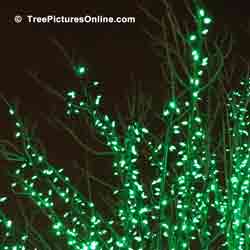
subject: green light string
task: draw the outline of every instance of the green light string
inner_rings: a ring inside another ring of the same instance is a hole
[[[115,176],[121,176],[122,180],[122,185],[119,189],[114,190],[114,194],[119,196],[126,202],[119,207],[118,212],[118,216],[121,221],[120,225],[124,230],[125,239],[124,237],[118,242],[115,244],[122,249],[126,249],[129,247],[134,247],[138,249],[143,249],[145,240],[144,238],[150,239],[150,231],[148,227],[148,222],[146,214],[148,212],[144,201],[148,196],[144,193],[143,188],[139,181],[139,172],[136,168],[136,164],[138,156],[137,148],[143,139],[143,135],[148,133],[148,129],[141,127],[137,122],[128,127],[124,140],[124,146],[120,143],[119,137],[115,129],[116,122],[110,119],[107,115],[101,114],[98,109],[100,103],[101,95],[97,95],[94,101],[91,97],[87,88],[83,92],[85,95],[83,100],[75,91],[69,91],[67,94],[69,100],[67,104],[68,109],[66,113],[69,115],[74,114],[80,115],[82,112],[86,112],[91,118],[93,125],[98,133],[105,138],[107,146],[111,148],[112,151],[116,153],[113,164]]]
[[[231,147],[232,161],[232,173],[227,186],[225,204],[226,209],[222,218],[227,240],[225,243],[229,249],[236,249],[238,250],[249,249],[250,243],[249,237],[250,227],[250,221],[249,217],[250,211],[250,200],[249,196],[250,184],[250,143],[249,139],[250,117],[249,113],[250,109],[250,78],[241,82],[242,90],[234,91],[228,95],[229,116],[231,123],[229,129],[232,143]]]
[[[196,9],[195,22],[197,26],[197,31],[194,33],[190,34],[188,39],[191,49],[191,58],[193,66],[191,79],[190,77],[189,81],[190,87],[191,103],[192,105],[196,105],[196,101],[200,100],[199,94],[201,87],[200,88],[202,81],[202,76],[206,67],[208,66],[208,59],[207,57],[203,55],[203,46],[205,38],[209,30],[209,25],[212,21],[212,20],[207,14],[203,8],[202,8],[198,5],[196,5]]]
[[[116,154],[118,161],[114,161],[113,165],[117,171],[113,174],[122,176],[121,177],[125,179],[125,184],[128,186],[123,189],[124,193],[128,192],[128,197],[134,197],[135,191],[127,187],[135,186],[133,183],[140,185],[138,182],[130,177],[126,179],[126,167],[132,168],[131,162],[127,163],[126,157],[123,156],[125,152],[129,151],[136,153],[136,146],[132,144],[130,149],[122,146],[118,135],[114,130],[115,126],[115,122],[110,120],[107,115],[102,115],[97,109],[100,103],[101,96],[99,94],[96,98],[94,103],[91,99],[86,87],[84,92],[85,96],[78,95],[76,91],[69,91],[67,94],[68,98],[67,107],[68,107],[67,114],[70,115],[74,114],[79,115],[83,111],[88,113],[92,119],[94,126],[99,134],[105,137],[107,146],[111,147],[112,151],[117,153]],[[199,25],[197,43],[194,42],[195,38],[192,38],[192,54],[194,61],[194,77],[190,80],[192,93],[196,93],[199,88],[199,81],[198,76],[202,75],[201,67],[205,67],[207,64],[207,58],[203,58],[200,62],[200,58],[195,55],[197,49],[201,53],[200,45],[203,40],[203,36],[206,35],[205,29],[210,21],[201,10],[199,10],[197,19],[198,27]],[[166,167],[160,166],[160,178],[153,181],[154,185],[159,179],[160,187],[155,187],[155,196],[159,195],[158,202],[155,202],[152,207],[156,210],[161,210],[160,215],[156,213],[150,217],[158,221],[167,220],[164,213],[164,208],[166,205],[167,199],[163,195],[165,196],[165,175],[167,174]],[[192,142],[194,152],[196,147],[201,144],[201,139],[204,139],[204,133],[200,127],[201,119],[199,116],[194,116],[194,123],[199,123],[193,136],[194,138]],[[184,211],[179,212],[180,226],[182,231],[192,231],[195,227],[188,228],[189,221],[184,220],[187,208],[180,203],[177,207]],[[130,216],[131,212],[127,214],[125,213],[126,209],[119,208],[119,217],[127,222],[134,228],[134,224],[139,222],[135,216]],[[176,100],[172,100],[162,114],[166,117],[172,112],[180,115],[180,109],[177,105]],[[186,161],[190,157],[190,162],[193,161],[193,165],[197,167],[197,171],[192,172],[193,178],[197,178],[197,173],[201,179],[203,174],[199,174],[201,165],[199,164],[197,159],[191,159],[188,151],[181,157]],[[126,228],[125,226],[126,235],[122,243],[119,244],[120,247],[128,247],[132,243],[128,243],[131,239],[131,232],[136,233],[136,231],[127,232]],[[166,151],[168,151],[168,143],[165,142],[164,147],[164,159],[162,158],[154,164],[159,165],[167,165]],[[181,176],[177,182],[180,187],[176,188],[182,190],[190,187],[190,181],[187,183],[183,182]],[[164,235],[168,236],[167,229],[171,228],[168,224],[160,222],[160,229],[165,228]],[[174,125],[174,134],[180,134],[180,129],[179,125]],[[194,108],[195,103],[198,98],[198,95],[192,94],[192,103]],[[184,249],[188,246],[183,239],[181,247]],[[153,155],[151,160],[156,160],[155,157],[156,149],[154,149]],[[141,207],[141,209],[150,212],[147,207]],[[186,194],[182,191],[178,191],[180,196]],[[183,121],[183,126],[187,125],[189,121]],[[188,148],[183,141],[184,149]],[[132,218],[132,225],[128,219],[128,218]],[[183,163],[179,160],[178,164],[179,166]],[[186,238],[188,239],[190,235],[188,232]],[[200,31],[200,27],[204,28],[204,30]],[[197,140],[197,146],[195,146],[195,140]],[[117,189],[114,194],[119,193]],[[201,221],[196,218],[197,223]],[[137,237],[140,241],[143,238]],[[203,201],[200,197],[199,202]],[[173,144],[171,150],[175,147]],[[157,234],[161,236],[162,232]],[[185,105],[189,105],[189,103],[185,103]],[[162,147],[161,143],[158,147]],[[187,199],[183,196],[183,200]],[[135,164],[136,159],[133,159]],[[136,204],[136,202],[131,204],[129,205]],[[178,226],[174,228],[177,230]],[[160,242],[161,238],[157,241]],[[136,210],[132,210],[134,213]],[[150,233],[145,235],[150,235]]]
[[[116,131],[116,122],[110,119],[108,115],[104,115],[97,110],[100,105],[101,95],[97,95],[93,101],[92,99],[88,88],[84,88],[83,93],[78,94],[76,91],[68,91],[66,95],[67,99],[67,109],[66,113],[68,116],[85,114],[87,112],[91,119],[94,127],[99,134],[105,138],[107,146],[111,147],[112,151],[115,153],[122,151],[121,143],[118,135]],[[91,87],[96,87],[98,82],[93,82]]]
[[[148,197],[145,193],[143,185],[140,182],[139,175],[139,171],[136,165],[139,155],[138,148],[139,144],[143,141],[144,135],[150,132],[145,128],[141,127],[138,123],[134,123],[128,127],[124,140],[124,153],[120,154],[121,158],[113,164],[116,166],[120,166],[122,171],[122,175],[123,181],[119,191],[119,189],[114,191],[114,194],[117,194],[122,201],[119,207],[118,215],[121,221],[121,225],[124,229],[124,235],[126,235],[127,241],[126,247],[130,246],[139,249],[145,249],[144,243],[150,238],[150,231],[147,212],[149,212],[148,208],[146,204],[148,204]]]
[[[187,142],[183,142],[183,149],[177,153],[182,156],[182,160],[177,164],[184,169],[184,174],[177,177],[176,189],[177,191],[177,216],[177,233],[183,236],[179,244],[180,249],[190,249],[190,240],[196,239],[193,232],[198,231],[203,237],[203,241],[207,242],[209,239],[210,233],[207,228],[203,228],[202,225],[204,221],[207,217],[209,200],[207,192],[198,188],[199,184],[204,184],[206,180],[206,176],[203,174],[204,170],[203,167],[207,161],[207,153],[204,147],[205,137],[205,132],[202,126],[202,120],[199,114],[197,103],[201,99],[199,96],[202,80],[203,73],[208,64],[207,65],[208,58],[203,55],[203,45],[205,37],[208,32],[208,26],[211,22],[211,18],[208,17],[204,9],[197,5],[197,10],[195,20],[197,27],[196,33],[191,34],[189,38],[191,49],[191,53],[193,65],[192,76],[189,80],[190,86],[190,97],[191,109],[187,121]],[[207,244],[203,242],[200,244]]]
[[[73,249],[83,249],[87,248],[94,249],[98,246],[105,246],[106,250],[110,248],[109,244],[110,240],[117,238],[116,234],[112,228],[99,214],[95,209],[94,204],[86,201],[83,197],[71,184],[68,177],[62,175],[63,169],[58,169],[46,161],[46,157],[42,155],[33,143],[27,131],[19,125],[23,123],[18,119],[14,108],[10,108],[10,114],[14,119],[16,126],[15,136],[18,132],[17,140],[21,140],[21,144],[26,147],[23,148],[24,154],[22,155],[15,154],[14,158],[8,156],[12,153],[7,154],[7,159],[18,163],[15,172],[16,181],[12,183],[13,192],[27,195],[38,205],[45,215],[49,218],[52,223],[52,232],[58,237],[65,237],[69,246]],[[60,206],[64,208],[64,211],[60,210]],[[61,203],[55,201],[59,198]]]
[[[205,139],[205,133],[201,126],[202,120],[198,111],[197,102],[200,98],[199,95],[200,85],[204,69],[207,65],[208,59],[202,55],[202,49],[203,41],[208,31],[208,25],[211,21],[203,9],[197,7],[197,12],[195,20],[197,25],[197,32],[190,35],[188,40],[191,47],[191,52],[193,65],[192,76],[189,81],[190,83],[190,104],[187,100],[184,106],[189,107],[191,102],[191,108],[188,114],[188,119],[173,123],[173,115],[180,116],[182,103],[178,105],[176,98],[169,102],[164,109],[163,116],[166,120],[167,130],[164,143],[159,144],[157,147],[150,145],[152,154],[149,159],[153,165],[156,165],[160,171],[159,177],[155,179],[152,184],[155,188],[154,196],[158,196],[159,203],[154,207],[161,211],[159,216],[157,215],[153,217],[159,219],[161,226],[158,235],[158,240],[157,249],[161,249],[162,239],[162,232],[164,237],[169,238],[169,246],[175,239],[174,234],[180,243],[177,243],[178,249],[189,249],[190,239],[194,239],[193,233],[199,229],[202,220],[204,220],[208,212],[208,193],[203,194],[200,190],[196,190],[195,186],[197,182],[205,182],[206,178],[202,173],[202,166],[207,160],[207,153],[202,145]],[[176,152],[176,159],[181,158],[176,163],[176,168],[182,168],[184,173],[178,176],[175,183],[173,183],[171,193],[166,193],[165,186],[165,180],[169,173],[166,169],[169,164],[168,157],[172,152]],[[174,227],[172,218],[167,218],[165,209],[172,201],[174,196],[180,197],[176,201],[177,215],[177,223]],[[171,142],[179,135],[183,135],[183,128],[187,127],[188,137],[188,142],[182,141],[177,145]],[[203,229],[203,233],[208,238],[209,234],[208,229]],[[168,237],[170,229],[172,237]],[[192,210],[192,216],[188,215]]]
[[[191,45],[193,65],[193,76],[190,80],[190,83],[192,111],[188,121],[190,136],[192,139],[187,146],[184,142],[185,153],[183,153],[183,159],[185,159],[185,171],[188,175],[192,174],[192,179],[205,178],[201,173],[201,164],[195,156],[189,156],[198,153],[198,152],[190,153],[196,151],[199,145],[201,145],[204,138],[204,132],[200,127],[201,119],[198,115],[194,117],[194,113],[197,113],[196,103],[199,98],[198,93],[199,93],[201,77],[204,69],[207,65],[207,58],[202,56],[202,46],[204,38],[208,31],[208,25],[211,21],[203,9],[198,8],[197,12],[196,21],[198,28],[196,34],[192,34],[189,40]],[[67,106],[74,109],[68,111],[68,114],[74,113],[78,114],[82,108],[91,115],[94,121],[94,125],[99,129],[99,133],[106,136],[108,147],[110,144],[119,145],[119,151],[117,147],[112,149],[119,154],[124,150],[118,142],[118,136],[115,136],[113,141],[108,135],[113,133],[107,133],[109,126],[103,119],[97,115],[94,104],[81,101],[77,104],[73,102],[76,98],[76,92],[69,92],[68,95],[71,99]],[[165,176],[167,173],[166,166],[160,168],[161,172],[159,180],[160,188],[156,187],[157,195],[159,191],[159,202],[155,207],[161,211],[160,216],[154,216],[162,221],[164,214],[164,206],[167,201],[163,199],[163,195],[165,192]],[[192,223],[186,219],[187,208],[185,204],[183,205],[179,199],[179,203],[176,207],[181,209],[179,213],[180,224],[181,230],[186,232],[195,230],[194,226],[189,227],[186,225],[191,225]],[[190,178],[190,176],[181,176],[177,181],[179,190],[183,190],[191,188],[192,181],[190,179],[187,183],[185,180]],[[168,116],[171,111],[177,112],[175,113],[180,115],[180,110],[174,99],[169,104],[167,109],[165,109],[163,115]],[[164,156],[157,165],[161,164],[165,165],[167,164],[166,153],[168,150],[168,142],[162,145],[165,151]],[[185,202],[189,202],[190,194],[185,197],[187,193],[179,191],[179,194]],[[181,246],[185,250],[189,245],[184,241],[190,237],[188,232],[186,238],[182,241]],[[174,124],[174,133],[179,134],[179,126]],[[126,160],[122,160],[121,169],[123,169],[126,165]],[[99,98],[96,98],[95,104],[99,104]],[[196,169],[190,171],[191,165],[193,165]],[[168,226],[164,222],[163,227],[168,228]],[[201,203],[203,199],[199,198],[198,201]],[[202,196],[199,192],[196,197]],[[188,162],[189,167],[186,167],[186,162]],[[120,213],[125,213],[121,208]],[[183,164],[179,160],[178,165]],[[115,168],[120,164],[114,164]],[[109,120],[106,115],[106,122]],[[199,222],[197,214],[196,220]],[[190,151],[191,143],[192,145],[191,152]],[[131,194],[135,192],[130,190]],[[194,125],[198,122],[198,126]],[[159,237],[159,242],[162,240]],[[204,162],[207,159],[203,159]],[[161,238],[161,232],[159,234]]]
[[[12,221],[13,220],[8,219],[4,212],[0,209],[0,245],[1,249],[6,250],[26,250],[26,242],[28,238],[28,234],[27,236],[26,234],[20,237],[19,237],[15,234],[15,230],[14,226],[15,226]],[[0,205],[2,205],[7,199],[7,197],[3,196],[1,197],[0,198]]]

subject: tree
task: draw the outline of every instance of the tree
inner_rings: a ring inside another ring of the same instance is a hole
[[[72,249],[76,250],[99,249],[205,249],[215,249],[219,246],[224,249],[250,249],[250,216],[249,189],[250,185],[249,160],[250,151],[249,130],[250,121],[249,117],[250,81],[249,76],[240,81],[239,89],[228,92],[223,89],[223,85],[218,87],[220,101],[213,108],[211,101],[216,102],[214,82],[219,83],[225,81],[224,62],[226,56],[220,47],[207,36],[212,20],[200,3],[194,2],[194,9],[192,13],[196,27],[192,32],[185,32],[175,17],[169,5],[164,1],[168,14],[161,19],[156,19],[146,9],[142,9],[162,30],[162,36],[158,38],[149,33],[163,58],[162,69],[166,82],[171,84],[171,91],[163,106],[162,113],[158,114],[159,121],[164,127],[164,134],[154,133],[154,123],[146,125],[147,116],[151,105],[140,92],[136,100],[134,96],[129,104],[130,117],[126,120],[119,113],[117,120],[104,112],[101,105],[103,97],[99,92],[100,85],[98,81],[86,80],[86,66],[81,64],[73,65],[73,69],[80,82],[79,89],[71,89],[64,95],[47,86],[49,93],[56,96],[66,104],[66,120],[53,120],[65,130],[88,154],[85,155],[86,165],[94,164],[94,160],[88,156],[107,158],[107,162],[112,164],[114,183],[108,184],[91,175],[87,175],[88,195],[77,189],[62,168],[50,162],[42,145],[19,114],[17,106],[10,104],[3,96],[2,99],[8,107],[9,115],[14,126],[15,142],[1,140],[1,154],[5,161],[11,164],[12,193],[20,197],[26,197],[19,207],[24,221],[10,219],[2,209],[0,214],[2,230],[2,249],[22,250],[29,249]],[[111,190],[114,198],[109,197],[110,211],[106,213],[98,208],[89,183],[90,177]],[[101,148],[110,150],[104,151],[95,150],[88,145],[83,143],[74,127],[67,125],[69,119],[75,122],[79,118],[93,133],[94,139],[102,144]],[[45,222],[37,229],[32,221],[38,212]],[[7,197],[2,195],[0,203],[6,203]],[[37,83],[42,83],[34,74],[30,73]],[[166,27],[171,27],[171,39],[170,33]]]

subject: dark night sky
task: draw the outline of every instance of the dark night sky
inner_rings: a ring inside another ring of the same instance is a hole
[[[164,95],[167,90],[162,82],[159,66],[159,60],[152,50],[150,40],[143,32],[143,26],[154,32],[155,27],[142,12],[138,9],[136,1],[115,1],[85,1],[73,11],[74,6],[53,8],[46,11],[24,8],[2,8],[4,20],[3,19],[4,30],[1,39],[2,44],[0,93],[4,94],[10,101],[19,96],[23,112],[31,119],[37,119],[35,112],[45,113],[53,104],[53,100],[48,94],[41,90],[25,72],[25,70],[33,70],[39,72],[40,76],[55,88],[61,91],[73,84],[73,75],[67,67],[67,63],[58,49],[51,43],[50,38],[56,38],[65,48],[70,55],[74,54],[76,60],[86,62],[90,70],[90,78],[102,81],[105,91],[105,99],[111,106],[119,100],[124,100],[124,93],[132,84],[130,76],[132,72],[136,79],[142,81],[145,89],[156,96],[156,102],[159,95]],[[207,5],[210,12],[215,18],[216,23],[214,30],[219,33],[224,32],[222,27],[226,26],[228,30],[235,34],[237,53],[249,58],[250,54],[249,43],[250,37],[244,29],[249,18],[249,9],[247,5],[248,0],[231,2],[227,0],[220,1],[210,0]],[[28,14],[35,16],[40,16],[52,14],[70,16],[88,15],[117,16],[136,16],[136,24],[28,24],[27,21],[20,24],[14,24],[13,17],[17,14],[24,16]],[[139,1],[156,16],[161,16],[162,6],[159,1],[143,1]],[[183,23],[188,14],[185,10],[182,0],[171,0],[177,15]],[[8,126],[5,122],[7,116],[3,111],[3,105],[0,105],[1,115],[1,138],[5,137]],[[59,136],[51,147],[62,145]]]
[[[27,90],[31,85],[27,83],[27,79],[23,71],[25,69],[33,69],[40,72],[47,71],[51,77],[60,77],[60,71],[64,69],[64,61],[62,56],[49,40],[49,37],[55,37],[64,45],[68,53],[74,52],[76,56],[82,58],[89,63],[92,71],[91,76],[97,77],[105,82],[106,85],[118,86],[121,84],[127,84],[131,72],[135,73],[137,78],[151,82],[159,79],[159,75],[157,59],[151,50],[151,46],[150,41],[141,29],[145,26],[150,29],[154,28],[142,12],[138,9],[136,1],[108,1],[108,3],[101,1],[84,1],[84,4],[75,11],[69,11],[65,8],[60,8],[47,11],[38,11],[30,9],[19,8],[13,9],[3,9],[6,18],[5,22],[3,51],[4,57],[2,68],[8,67],[5,71],[7,81],[2,82],[0,90],[14,93],[18,90],[23,89]],[[54,25],[34,24],[14,24],[13,20],[14,14],[19,14],[46,15],[50,14],[65,15],[83,15],[88,14],[92,15],[119,16],[136,16],[136,24],[58,24]],[[248,16],[247,0],[241,1],[207,1],[210,12],[215,15],[216,25],[222,24],[227,26],[230,31],[239,31],[240,24],[245,24]],[[143,1],[139,1],[154,14],[159,16],[162,11],[162,6],[159,1]],[[171,0],[178,15],[183,19],[183,0]],[[240,33],[240,42],[244,43],[249,37],[243,36],[246,34]]]
[[[18,95],[30,89],[36,91],[32,87],[32,83],[23,72],[25,68],[35,70],[48,77],[58,79],[65,76],[62,71],[64,71],[66,65],[62,55],[49,41],[49,37],[55,37],[66,49],[68,53],[74,52],[77,58],[81,58],[88,63],[91,69],[90,73],[91,77],[96,77],[104,82],[106,86],[111,85],[119,91],[121,86],[125,86],[128,84],[132,71],[136,78],[144,81],[146,85],[151,85],[156,81],[162,78],[159,73],[158,59],[151,50],[151,44],[149,38],[142,32],[143,27],[149,28],[152,32],[155,28],[144,14],[138,9],[136,1],[108,1],[108,3],[101,1],[84,1],[84,3],[74,11],[61,6],[55,10],[51,7],[49,11],[37,11],[33,9],[15,8],[17,9],[3,9],[6,18],[5,23],[3,41],[2,68],[4,68],[5,81],[1,82],[0,91],[7,92],[7,95]],[[215,17],[216,27],[221,27],[225,24],[229,30],[234,32],[239,45],[244,55],[248,56],[243,49],[246,45],[249,38],[239,26],[244,26],[249,15],[247,5],[248,0],[240,1],[204,1],[208,3],[208,9]],[[13,19],[15,14],[21,14],[44,15],[53,14],[70,16],[91,14],[89,15],[118,16],[136,16],[136,24],[58,24],[54,25],[34,24],[28,24],[27,21],[22,24],[14,24]],[[162,6],[159,1],[151,1],[141,0],[142,5],[149,9],[155,16],[160,16],[162,11]],[[177,15],[183,20],[184,9],[183,0],[171,0]],[[218,29],[219,32],[223,31]]]

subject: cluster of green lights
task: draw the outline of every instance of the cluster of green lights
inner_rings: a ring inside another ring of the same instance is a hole
[[[230,125],[228,132],[231,140],[227,150],[232,168],[225,189],[221,187],[218,176],[218,164],[216,152],[209,146],[209,138],[198,105],[199,96],[203,83],[203,73],[208,65],[208,59],[203,52],[204,41],[211,19],[202,8],[197,8],[196,18],[197,30],[189,36],[188,42],[191,47],[192,69],[188,82],[189,98],[185,102],[174,96],[164,107],[162,116],[165,123],[165,134],[161,140],[152,134],[149,129],[136,121],[131,122],[122,136],[118,131],[118,125],[116,121],[101,111],[102,95],[93,95],[91,91],[99,86],[98,80],[87,86],[82,82],[81,90],[69,90],[66,94],[66,117],[88,115],[96,132],[103,140],[106,146],[113,152],[113,175],[120,180],[119,185],[112,191],[119,201],[115,215],[109,219],[105,219],[97,210],[93,202],[87,200],[74,186],[68,177],[64,175],[63,169],[51,164],[35,142],[14,108],[9,105],[9,113],[15,125],[15,137],[22,149],[22,153],[12,152],[5,152],[6,159],[15,163],[14,180],[11,186],[13,191],[30,197],[49,219],[51,223],[51,231],[55,237],[66,242],[70,250],[136,250],[153,249],[190,250],[193,241],[199,241],[202,249],[211,249],[215,235],[226,236],[223,245],[226,249],[243,250],[250,249],[250,192],[250,143],[249,139],[250,117],[249,113],[250,87],[250,78],[241,82],[242,90],[232,92],[228,97],[228,105]],[[140,162],[141,148],[146,145],[149,152],[147,160],[154,173],[148,190],[143,181],[139,166]],[[0,209],[0,221],[5,231],[5,237],[11,237],[13,224]],[[4,245],[0,247],[5,250],[25,250],[26,234],[10,246]],[[77,76],[82,79],[86,72],[84,65],[77,65],[74,69]],[[219,214],[214,224],[210,226],[211,209]],[[1,197],[0,204],[6,201],[6,197]]]
[[[65,114],[76,114],[80,115],[83,112],[88,114],[92,120],[92,124],[98,133],[105,138],[105,143],[115,154],[115,159],[113,164],[114,170],[114,175],[123,176],[125,181],[120,188],[114,191],[114,195],[120,195],[126,202],[119,208],[118,217],[121,221],[120,226],[122,226],[126,232],[126,236],[134,237],[137,243],[136,248],[143,249],[145,238],[150,239],[150,231],[148,227],[148,222],[144,213],[148,212],[145,206],[147,197],[144,192],[143,187],[139,180],[139,172],[136,165],[139,155],[137,151],[138,146],[143,142],[144,135],[149,133],[149,131],[138,123],[134,123],[129,126],[124,138],[124,143],[122,143],[116,130],[116,122],[107,115],[101,113],[98,109],[101,96],[97,95],[95,99],[85,97],[83,100],[79,97],[75,91],[71,91],[67,93],[68,100],[67,105],[68,109]],[[118,240],[116,244],[121,249],[125,248],[132,243],[123,237],[122,240]],[[143,229],[143,233],[138,234],[138,227]],[[138,204],[142,204],[139,207]]]
[[[230,151],[232,158],[232,174],[227,187],[226,194],[223,205],[224,212],[220,223],[224,227],[231,227],[231,230],[228,230],[226,234],[227,240],[226,245],[233,249],[243,250],[250,246],[250,216],[249,218],[250,210],[250,198],[249,194],[250,190],[250,143],[249,139],[250,125],[250,106],[249,102],[250,98],[250,77],[246,80],[241,82],[242,90],[234,91],[229,95],[228,99],[229,115],[231,123],[231,127],[229,129],[232,135],[233,150]],[[228,218],[232,218],[229,222]]]
[[[100,239],[106,239],[118,237],[108,222],[104,220],[100,214],[96,211],[93,203],[86,200],[73,186],[70,182],[69,178],[63,175],[63,170],[51,165],[46,159],[45,155],[42,154],[30,137],[27,131],[21,126],[17,126],[17,130],[20,134],[17,139],[22,141],[23,148],[25,155],[12,154],[9,160],[17,162],[17,166],[15,172],[15,180],[12,184],[12,188],[15,193],[20,192],[29,196],[48,217],[51,222],[51,229],[55,236],[67,239],[67,244],[73,249],[88,249],[93,250],[100,246],[111,249],[106,241]],[[18,117],[14,108],[10,108],[10,113],[16,124],[23,124]],[[59,214],[57,210],[63,211],[59,208],[64,208],[63,214]],[[54,202],[59,198],[60,202]],[[31,171],[34,175],[29,175]]]
[[[0,241],[0,245],[1,249],[6,250],[26,250],[26,242],[28,238],[28,235],[24,235],[18,238],[15,234],[14,230],[14,226],[12,220],[8,219],[4,212],[0,209],[0,229],[1,229],[0,233],[0,237],[5,238],[5,239],[2,244]],[[0,197],[0,207],[7,199],[7,197]]]
[[[202,50],[203,42],[209,30],[209,25],[212,21],[212,19],[208,16],[207,15],[204,9],[199,9],[198,7],[197,12],[196,19],[196,23],[198,28],[196,32],[190,35],[189,36],[189,41],[191,48],[191,53],[193,64],[193,75],[190,79],[189,81],[191,86],[192,101],[196,102],[199,98],[199,96],[200,84],[202,80],[202,76],[204,71],[204,66],[205,68],[208,64],[208,58],[204,56]]]

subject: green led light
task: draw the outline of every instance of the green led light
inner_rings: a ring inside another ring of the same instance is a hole
[[[208,33],[208,29],[204,29],[202,32],[203,35],[206,35]]]
[[[199,11],[199,15],[202,17],[206,16],[205,15],[205,10],[204,9],[200,9]]]
[[[207,17],[205,18],[204,19],[204,23],[207,24],[211,23],[212,19]]]
[[[191,35],[190,37],[190,41],[193,41],[197,39],[196,35]]]
[[[78,77],[82,77],[84,74],[85,76],[86,70],[85,66],[84,66],[80,64],[80,65],[75,66],[74,69],[75,73]]]

